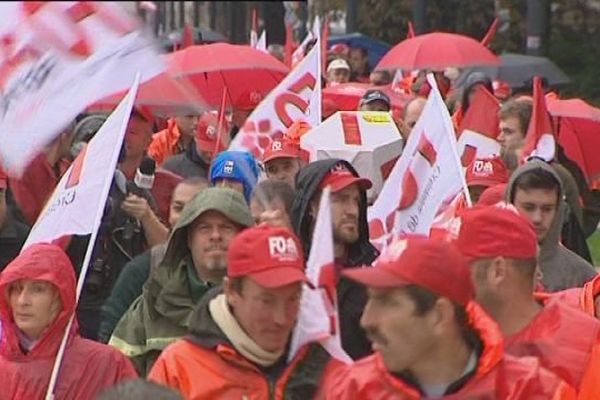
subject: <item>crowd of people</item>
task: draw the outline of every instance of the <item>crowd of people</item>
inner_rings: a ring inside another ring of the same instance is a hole
[[[585,239],[595,232],[600,216],[596,193],[558,144],[555,160],[519,162],[532,114],[531,93],[498,94],[491,78],[475,72],[458,88],[451,69],[433,72],[457,127],[472,103],[475,88],[482,88],[501,100],[497,140],[501,154],[474,159],[464,172],[473,206],[460,211],[461,228],[453,241],[419,235],[401,235],[380,253],[370,242],[367,215],[371,177],[360,175],[350,161],[335,158],[310,162],[298,139],[312,128],[303,121],[295,121],[282,138],[274,140],[259,160],[248,152],[225,150],[249,111],[231,115],[220,133],[217,112],[175,116],[163,121],[139,106],[132,112],[104,216],[81,297],[76,299],[76,282],[90,237],[63,237],[51,244],[34,244],[20,252],[29,231],[72,159],[107,117],[100,115],[81,115],[32,160],[20,178],[0,173],[0,399],[37,399],[45,396],[55,358],[65,331],[70,326],[55,392],[55,399],[311,399],[600,399],[600,284]],[[330,187],[334,261],[332,268],[342,348],[353,361],[350,365],[330,355],[321,342],[310,342],[291,355],[291,339],[301,305],[303,285],[311,283],[305,273],[322,192]],[[404,142],[423,111],[430,88],[423,71],[396,79],[391,71],[370,71],[366,49],[337,45],[330,48],[324,86],[356,82],[372,84],[359,101],[358,111],[392,112],[389,90],[400,90],[411,98],[393,119]],[[153,189],[133,192],[117,183],[133,181],[142,163],[150,157],[156,164]]]

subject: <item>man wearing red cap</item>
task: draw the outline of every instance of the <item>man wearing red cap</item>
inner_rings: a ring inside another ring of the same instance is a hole
[[[573,390],[555,375],[541,367],[538,360],[532,357],[519,359],[503,354],[502,340],[496,326],[472,300],[474,293],[468,268],[462,256],[453,245],[444,241],[422,237],[412,236],[396,240],[390,245],[371,268],[347,270],[344,275],[367,286],[369,299],[360,322],[373,343],[374,354],[355,363],[326,384],[327,399],[412,399],[429,398],[452,399],[492,399],[572,398]]]
[[[508,182],[508,172],[502,160],[499,156],[494,156],[488,157],[475,158],[467,168],[466,173],[466,181],[473,204],[476,204],[484,191],[489,187],[500,184],[504,184]]]
[[[457,243],[460,250],[470,261],[471,273],[476,289],[476,299],[497,322],[505,338],[506,352],[515,356],[536,356],[544,367],[551,370],[576,389],[581,399],[600,399],[600,343],[600,322],[584,313],[561,302],[546,298],[539,301],[534,298],[534,290],[537,260],[537,238],[532,224],[511,205],[486,206],[464,210],[461,220],[461,227]]]
[[[294,143],[285,139],[275,139],[264,153],[262,157],[262,161],[268,178],[286,182],[293,188],[295,187],[295,179],[297,175],[304,163],[301,157],[300,148]]]
[[[367,265],[374,261],[378,253],[369,240],[369,232],[366,213],[367,207],[366,191],[372,186],[368,179],[361,178],[351,164],[346,161],[338,159],[327,159],[313,162],[304,167],[297,176],[296,195],[292,209],[292,224],[304,247],[305,255],[309,255],[314,225],[322,190],[327,186],[331,186],[331,210],[336,270],[339,279],[339,272],[347,267]],[[340,278],[337,284],[342,346],[349,356],[355,360],[371,353],[370,344],[360,327],[359,322],[366,300],[364,288],[349,280]]]
[[[4,269],[9,262],[17,256],[28,235],[28,227],[17,221],[12,214],[12,210],[8,209],[6,200],[7,180],[7,176],[0,167],[0,272]]]
[[[261,225],[244,231],[233,239],[228,251],[227,275],[221,288],[210,291],[202,298],[189,323],[190,335],[174,343],[165,349],[150,372],[149,379],[174,388],[190,399],[241,398],[273,399],[314,398],[321,380],[330,375],[340,364],[336,361],[330,361],[330,355],[317,343],[306,344],[290,362],[287,354],[289,341],[297,319],[303,282],[309,282],[304,273],[305,266],[301,245],[297,237],[286,228]]]

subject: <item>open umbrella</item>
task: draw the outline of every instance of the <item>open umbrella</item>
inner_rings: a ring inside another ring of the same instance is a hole
[[[234,45],[223,43],[192,46],[168,55],[169,64],[168,71],[177,78],[189,82],[206,100],[208,104],[216,108],[220,107],[223,95],[223,88],[227,87],[228,106],[242,110],[251,110],[284,78],[289,71],[288,67],[270,55],[245,45]]]
[[[497,56],[486,47],[476,40],[467,36],[452,33],[434,32],[404,40],[396,45],[382,58],[375,70],[384,70],[397,69],[408,70],[425,69],[442,70],[447,67],[463,67],[475,65],[498,65],[500,62]]]
[[[549,113],[555,117],[561,117],[580,118],[595,121],[600,121],[600,109],[592,106],[583,100],[578,98],[568,99],[557,99],[559,98],[546,97],[546,102]]]
[[[391,90],[391,85],[379,86],[373,86],[368,84],[355,82],[351,82],[325,88],[323,89],[322,94],[323,101],[330,101],[336,104],[338,110],[345,111],[353,111],[357,110],[360,101],[367,90],[372,89],[381,90],[390,97],[392,110],[396,112],[401,112],[406,104],[412,97],[407,95],[401,94]]]
[[[331,36],[328,40],[328,48],[336,44],[343,43],[352,48],[359,47],[367,50],[369,68],[374,68],[380,60],[387,52],[391,47],[390,45],[370,37],[358,32],[337,36]]]

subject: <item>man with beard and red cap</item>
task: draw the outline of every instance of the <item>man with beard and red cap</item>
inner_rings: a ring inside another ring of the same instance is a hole
[[[306,256],[310,253],[312,235],[322,190],[327,186],[331,186],[331,210],[337,283],[337,298],[339,306],[340,327],[343,348],[354,360],[371,353],[370,345],[361,328],[359,322],[366,300],[364,288],[340,276],[339,272],[348,267],[367,265],[374,261],[378,253],[369,240],[369,233],[366,213],[367,207],[366,191],[372,186],[368,179],[361,178],[351,164],[346,161],[338,159],[327,159],[313,162],[301,169],[296,180],[296,195],[292,208],[292,224],[296,233],[301,240]]]
[[[536,299],[534,293],[538,247],[536,234],[531,223],[512,206],[500,204],[496,206],[476,207],[464,211],[461,217],[461,226],[457,244],[462,253],[468,257],[476,290],[476,299],[498,324],[505,338],[506,351],[515,356],[536,356],[544,367],[551,370],[576,389],[580,399],[600,399],[600,322],[578,310],[552,298]]]
[[[76,285],[74,268],[66,254],[57,246],[49,244],[33,244],[10,263],[0,276],[0,314],[1,322],[0,361],[0,399],[39,399],[45,396],[56,355],[68,323],[75,310],[76,302]],[[124,380],[136,378],[137,374],[127,358],[109,346],[81,338],[77,332],[77,323],[74,322],[70,331],[54,394],[56,399],[92,399],[104,389]]]
[[[494,156],[490,157],[485,157],[475,158],[467,168],[466,173],[466,181],[473,205],[476,204],[485,190],[490,187],[501,184],[507,184],[509,177],[508,172],[502,160],[499,156]]]
[[[378,259],[372,268],[351,269],[343,272],[345,276],[367,286],[368,300],[360,323],[373,343],[374,354],[350,365],[325,384],[326,399],[393,399],[414,400],[424,398],[449,399],[574,399],[574,390],[556,375],[540,366],[539,360],[533,357],[517,358],[504,354],[502,339],[497,326],[473,300],[474,291],[467,266],[463,257],[453,245],[445,241],[423,237],[412,236],[395,240]]]

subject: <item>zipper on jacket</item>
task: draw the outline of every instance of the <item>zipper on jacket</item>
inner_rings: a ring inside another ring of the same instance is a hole
[[[268,388],[268,396],[269,400],[275,400],[275,383],[277,383],[272,380],[273,379],[267,378]]]

